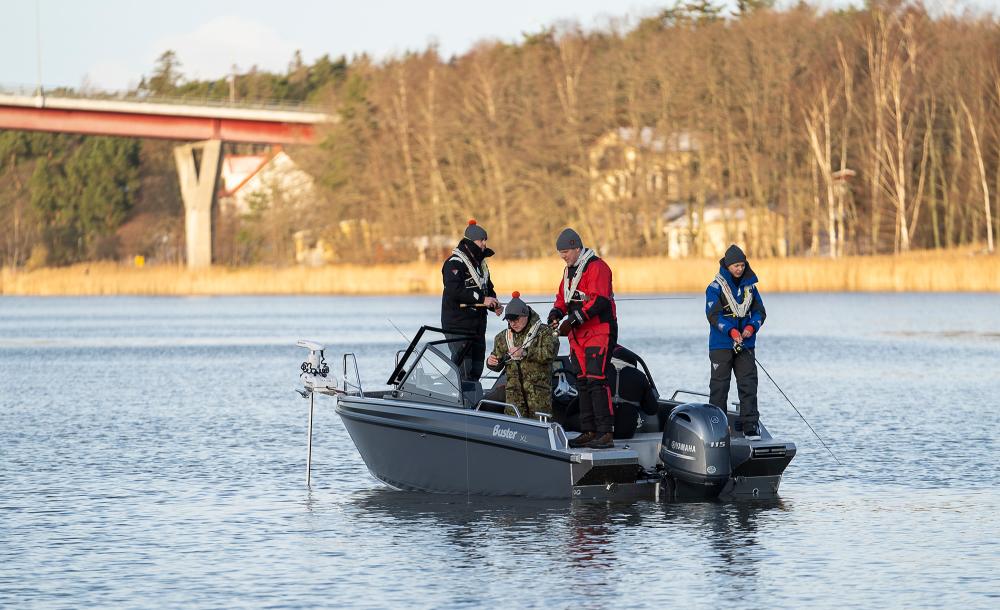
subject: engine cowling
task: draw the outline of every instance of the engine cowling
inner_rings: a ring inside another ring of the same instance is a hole
[[[700,496],[713,497],[719,493],[731,476],[732,470],[730,455],[730,435],[726,414],[718,407],[708,404],[691,403],[678,406],[670,414],[664,428],[660,453],[660,457],[668,474],[678,485],[678,490]]]

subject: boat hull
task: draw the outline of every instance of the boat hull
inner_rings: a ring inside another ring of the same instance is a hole
[[[403,404],[386,401],[353,400],[342,398],[338,402],[337,411],[372,475],[394,488],[436,493],[522,496],[538,498],[567,498],[572,496],[571,452],[552,450],[548,424],[467,410]]]
[[[776,496],[781,472],[794,452],[780,460],[767,460],[770,467],[760,472],[759,460],[749,459],[753,451],[744,440],[746,456],[740,456],[735,476],[713,490],[689,489],[661,473],[655,463],[649,463],[659,447],[659,434],[643,434],[619,443],[615,450],[570,449],[559,425],[486,412],[383,398],[341,395],[337,400],[336,410],[372,476],[391,487],[402,490],[460,495],[515,496],[543,499],[659,499],[663,500],[764,498]]]

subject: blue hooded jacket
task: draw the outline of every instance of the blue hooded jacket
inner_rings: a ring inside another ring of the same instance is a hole
[[[706,289],[706,316],[710,325],[709,350],[732,349],[734,343],[729,333],[733,328],[741,332],[748,325],[754,326],[754,332],[750,337],[743,340],[744,347],[754,349],[756,337],[767,317],[760,291],[754,285],[757,281],[757,277],[747,262],[745,270],[738,282],[725,266],[720,265],[720,274],[728,284],[735,298],[742,302],[744,291],[753,290],[753,301],[747,316],[742,318],[734,317],[717,281],[713,281]]]

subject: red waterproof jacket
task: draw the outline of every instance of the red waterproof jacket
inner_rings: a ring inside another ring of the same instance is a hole
[[[611,268],[601,259],[593,256],[582,270],[570,267],[569,279],[573,278],[575,273],[583,273],[571,302],[567,303],[564,297],[564,280],[560,282],[550,319],[557,316],[560,318],[568,314],[572,308],[580,308],[585,318],[585,322],[576,329],[581,331],[610,332],[610,323],[617,320],[616,307],[613,294]]]

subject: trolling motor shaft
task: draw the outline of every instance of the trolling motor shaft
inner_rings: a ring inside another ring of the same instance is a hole
[[[336,389],[336,378],[330,374],[330,369],[325,360],[325,346],[316,342],[305,340],[298,340],[297,346],[309,349],[309,356],[300,366],[300,376],[304,386],[304,390],[296,390],[303,398],[308,397],[310,402],[307,430],[307,446],[306,481],[308,487],[311,482],[311,465],[313,425],[315,402],[315,389]]]

